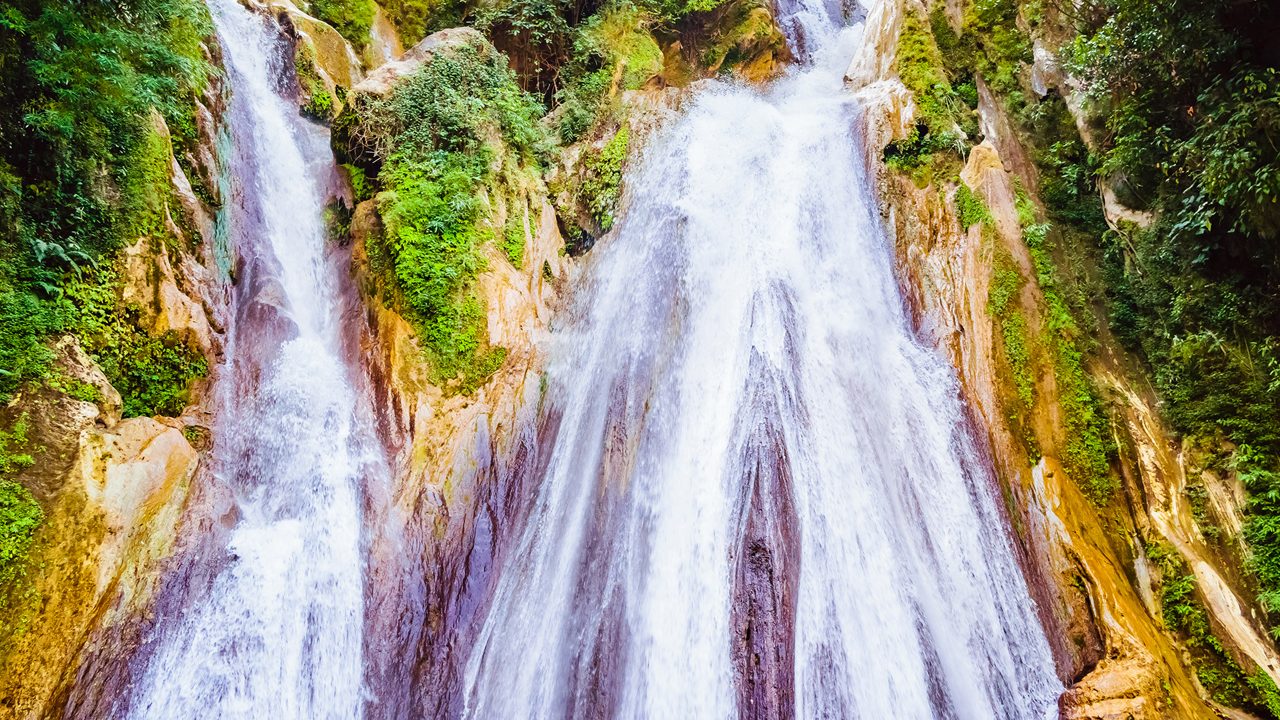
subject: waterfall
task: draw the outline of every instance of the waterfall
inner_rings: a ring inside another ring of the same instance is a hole
[[[895,279],[892,250],[880,224],[858,139],[859,107],[840,79],[859,41],[860,26],[841,27],[825,3],[800,1],[783,26],[802,29],[805,64],[763,90],[722,81],[699,89],[680,119],[654,137],[629,177],[629,205],[614,234],[591,251],[573,308],[557,330],[546,400],[556,434],[527,517],[514,531],[464,675],[465,715],[475,718],[679,718],[1054,718],[1061,685],[1005,527],[988,463],[970,432],[954,374],[944,358],[915,337]]]
[[[232,509],[221,519],[227,540],[196,560],[210,566],[208,585],[188,590],[185,611],[161,617],[145,643],[150,648],[127,705],[133,718],[356,718],[362,715],[363,594],[361,501],[364,483],[388,475],[385,458],[372,430],[369,405],[357,388],[357,370],[344,360],[338,313],[343,271],[327,250],[323,211],[337,178],[325,131],[302,120],[295,105],[277,87],[290,59],[273,22],[231,0],[211,0],[210,6],[223,49],[232,90],[229,118],[233,142],[229,235],[240,257],[226,367],[219,373],[211,480],[229,496]]]

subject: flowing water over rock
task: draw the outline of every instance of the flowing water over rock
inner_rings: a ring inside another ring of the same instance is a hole
[[[162,618],[147,640],[148,652],[129,702],[129,715],[136,718],[353,718],[361,716],[363,651],[362,499],[365,482],[387,480],[386,460],[371,428],[369,406],[357,388],[356,369],[345,363],[339,319],[341,268],[327,256],[323,208],[336,184],[326,132],[305,122],[276,85],[288,60],[277,26],[231,0],[210,2],[233,88],[231,107],[233,194],[229,231],[241,258],[235,293],[236,314],[228,347],[230,359],[219,380],[212,481],[232,497],[224,542],[196,561],[211,564],[208,586],[189,593],[182,611]]]
[[[857,135],[859,108],[840,83],[860,30],[832,28],[828,9],[816,4],[796,10],[810,64],[764,90],[720,83],[701,89],[683,117],[653,140],[630,180],[630,205],[615,235],[592,251],[575,307],[559,333],[547,396],[556,434],[528,516],[514,532],[464,676],[465,716],[477,718],[676,717],[1045,718],[1057,715],[1054,663],[1009,541],[988,463],[974,441],[950,366],[915,337],[895,281],[891,248],[880,226]]]
[[[556,334],[542,420],[510,477],[495,478],[483,508],[456,508],[478,518],[470,540],[454,548],[468,568],[453,586],[426,571],[445,561],[407,541],[384,574],[365,577],[367,547],[388,530],[379,510],[391,476],[353,344],[346,268],[326,244],[322,208],[337,186],[325,132],[303,121],[278,83],[290,61],[275,24],[230,0],[210,0],[233,86],[230,236],[240,256],[227,363],[218,377],[213,457],[186,525],[192,535],[143,628],[138,653],[114,665],[100,706],[87,699],[73,716],[155,718],[345,718],[417,715],[484,718],[1048,718],[1062,689],[1010,542],[986,458],[975,441],[948,364],[913,335],[866,174],[857,102],[842,88],[841,74],[859,41],[859,27],[841,28],[821,0],[795,0],[784,21],[805,64],[764,91],[720,82],[701,86],[680,119],[654,137],[629,180],[630,205],[617,231],[588,257],[577,297]]]

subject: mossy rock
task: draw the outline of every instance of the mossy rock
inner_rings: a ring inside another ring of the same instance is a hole
[[[785,37],[776,22],[773,13],[767,8],[759,5],[743,4],[739,7],[731,8],[728,16],[727,29],[716,35],[715,40],[702,55],[702,63],[711,74],[726,70],[734,72],[752,81],[760,81],[774,75],[790,55]]]

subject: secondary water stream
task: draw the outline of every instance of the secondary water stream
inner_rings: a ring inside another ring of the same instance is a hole
[[[182,611],[163,618],[146,640],[150,647],[128,705],[131,718],[351,719],[362,714],[364,594],[362,548],[362,499],[366,482],[386,482],[389,471],[372,427],[369,405],[357,388],[358,369],[344,361],[340,308],[341,266],[327,250],[323,211],[336,179],[326,131],[304,121],[276,84],[289,75],[277,25],[231,0],[210,0],[233,91],[228,120],[232,132],[230,236],[240,256],[227,365],[219,379],[212,481],[232,496],[225,544],[198,561],[213,565],[209,586],[192,593]]]
[[[892,251],[879,222],[857,135],[859,107],[842,86],[842,73],[861,35],[817,2],[798,4],[787,24],[803,37],[806,64],[765,90],[720,82],[700,90],[680,119],[654,139],[629,181],[630,206],[614,236],[593,249],[576,303],[558,336],[547,395],[558,431],[531,513],[505,556],[493,599],[465,673],[465,716],[476,718],[1044,718],[1056,716],[1057,681],[1050,652],[1003,526],[988,465],[970,434],[951,367],[914,336],[895,280]]]

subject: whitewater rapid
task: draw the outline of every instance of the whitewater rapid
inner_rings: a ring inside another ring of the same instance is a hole
[[[463,677],[466,717],[475,718],[1045,718],[1054,717],[1061,684],[997,504],[989,464],[970,435],[954,374],[943,358],[913,335],[864,163],[857,102],[841,83],[862,31],[821,3],[799,3],[783,25],[803,30],[807,62],[764,90],[721,81],[700,88],[679,119],[652,139],[628,179],[628,205],[616,231],[591,252],[573,305],[557,330],[545,402],[555,436],[528,515],[515,532]]]

